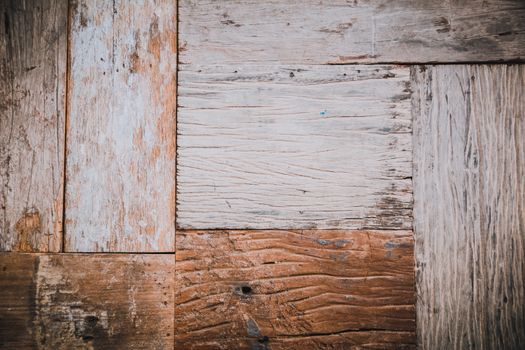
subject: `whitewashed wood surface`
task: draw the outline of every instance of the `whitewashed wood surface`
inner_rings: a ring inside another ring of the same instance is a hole
[[[292,64],[351,63],[365,63],[458,62],[525,59],[525,2],[521,0],[473,0],[469,1],[377,0],[364,1],[352,0],[333,0],[329,1],[311,0],[272,0],[268,1],[252,0],[218,1],[202,0],[180,0],[180,63],[205,64],[282,63]]]
[[[66,225],[65,239],[67,251],[128,251],[157,252],[174,250],[175,210],[176,104],[176,2],[166,0],[154,2],[143,1],[139,2],[115,1],[96,2],[80,0],[73,4],[70,40],[71,62],[69,89],[69,113],[67,142]]]
[[[525,342],[525,88],[525,65],[450,65],[446,66],[421,66],[413,69],[414,88],[414,224],[416,245],[417,283],[417,311],[419,344],[422,349],[522,349]]]
[[[67,0],[35,0],[24,1],[0,1],[0,251],[28,251],[55,252],[60,250],[62,235],[64,134],[67,39]]]
[[[177,225],[183,228],[239,228],[265,229],[288,228],[369,228],[402,229],[411,228],[412,195],[411,190],[411,130],[409,68],[392,66],[191,66],[183,65],[179,73]]]

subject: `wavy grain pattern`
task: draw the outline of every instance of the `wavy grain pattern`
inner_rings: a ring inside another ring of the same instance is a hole
[[[374,346],[395,348],[399,344],[413,349],[415,342],[415,326],[413,244],[411,231],[182,231],[177,234],[175,317],[175,347],[182,349],[228,349],[237,342],[248,348],[295,349],[313,349],[326,347],[330,344],[341,349],[351,345]]]

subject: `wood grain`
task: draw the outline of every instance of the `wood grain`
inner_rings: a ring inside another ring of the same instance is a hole
[[[29,349],[34,348],[34,339],[36,332],[33,322],[36,315],[36,287],[34,279],[35,273],[37,266],[37,262],[33,255],[28,254],[0,253],[0,349]]]
[[[411,227],[411,130],[409,69],[395,66],[207,66],[183,66],[179,73],[178,146],[178,192],[177,223],[181,228],[212,229],[219,228],[252,229],[358,228],[406,229]]]
[[[449,66],[421,66],[413,69],[414,91],[414,210],[416,245],[418,302],[417,307],[419,343],[422,349],[522,349],[525,342],[525,67],[521,65],[453,65]]]
[[[107,1],[97,2],[79,0],[72,3],[71,56],[67,160],[66,211],[66,250],[71,251],[110,251],[165,252],[174,250],[176,128],[176,2],[167,0],[152,2]]]
[[[24,349],[28,348],[49,349],[168,349],[173,348],[173,281],[174,255],[126,255],[74,254],[46,255],[3,253],[0,257],[0,285],[2,289],[0,296],[0,346],[4,349]]]
[[[23,2],[6,0],[0,2],[0,205],[0,251],[60,251],[62,238],[64,131],[65,110],[66,60],[67,48],[66,44],[67,0],[32,0]]]
[[[381,348],[415,347],[415,308],[413,242],[411,231],[311,231],[177,231],[175,311],[175,347],[182,349],[223,349],[240,348],[263,349],[312,349],[329,348],[344,349],[354,346]]]
[[[180,61],[185,64],[212,64],[275,63],[300,64],[458,62],[525,59],[525,3],[521,0],[422,1],[402,0],[371,0],[367,1],[347,0],[320,1],[316,0],[262,1],[256,0],[218,1],[200,0],[180,0]]]

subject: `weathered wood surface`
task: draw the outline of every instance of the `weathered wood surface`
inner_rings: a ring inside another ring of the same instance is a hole
[[[359,1],[340,0],[324,1],[314,0],[270,1],[248,0],[226,1],[192,0],[180,0],[180,63],[211,64],[269,63],[274,62],[292,64],[363,63],[457,62],[525,59],[525,2],[520,0],[426,1],[400,0],[396,1],[384,0]]]
[[[118,255],[82,254],[38,255],[3,253],[0,258],[0,348],[5,349],[25,349],[30,348],[49,349],[173,349],[173,307],[173,281],[174,255]]]
[[[125,251],[150,252],[173,251],[175,226],[176,90],[176,2],[168,0],[153,2],[106,1],[96,2],[79,0],[72,3],[71,54],[71,75],[69,83],[69,113],[67,143],[66,226],[65,240],[67,251]]]
[[[38,0],[24,1],[6,0],[0,2],[0,224],[0,251],[60,251],[62,237],[63,177],[66,64],[67,49],[66,44],[67,0]]]
[[[352,346],[376,348],[415,348],[415,304],[413,243],[411,231],[177,231],[175,310],[175,346],[179,349],[225,349],[240,348],[263,349],[312,349],[329,348],[346,349]]]
[[[525,344],[525,65],[479,65],[469,66],[454,65],[450,66],[421,66],[413,70],[414,88],[414,198],[414,219],[416,243],[418,301],[417,306],[419,343],[422,349],[522,349]]]
[[[0,349],[29,349],[34,348],[34,339],[36,332],[33,322],[36,315],[35,305],[36,293],[36,286],[34,282],[35,267],[37,266],[34,256],[29,254],[0,253]]]
[[[219,66],[183,66],[179,74],[177,223],[180,227],[201,229],[230,228],[238,229],[357,228],[405,229],[411,227],[412,194],[411,189],[411,130],[409,69],[395,66],[247,66],[241,67]]]

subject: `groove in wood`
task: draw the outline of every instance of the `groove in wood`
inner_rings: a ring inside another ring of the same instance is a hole
[[[241,348],[264,349],[315,349],[332,346],[343,349],[352,346],[391,348],[415,348],[415,308],[413,242],[411,231],[181,231],[177,232],[175,311],[175,346],[181,349],[220,349]]]
[[[175,219],[176,97],[176,14],[177,4],[173,1],[165,0],[140,4],[121,0],[97,2],[78,0],[72,5],[71,58],[67,160],[66,227],[66,251],[157,252],[169,252],[174,250]]]
[[[414,209],[417,267],[417,305],[419,344],[422,349],[523,349],[525,342],[525,65],[450,65],[446,66],[422,66],[413,68],[414,158]]]
[[[177,224],[183,228],[207,229],[226,228],[244,229],[351,228],[410,229],[412,224],[411,135],[409,69],[405,67],[381,66],[182,66],[179,76],[178,141],[178,175]]]
[[[66,47],[67,0],[38,0],[22,1],[6,0],[0,2],[0,225],[0,251],[45,252],[55,252],[61,249],[62,235],[64,144]]]

